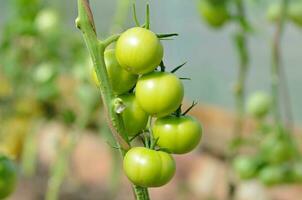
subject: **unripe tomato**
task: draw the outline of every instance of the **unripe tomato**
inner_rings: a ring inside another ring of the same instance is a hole
[[[17,170],[15,164],[11,160],[6,157],[2,155],[0,155],[0,199],[3,199],[10,195],[14,190],[16,186],[17,178]]]
[[[271,185],[278,184],[284,182],[285,176],[285,171],[283,167],[279,165],[275,166],[275,165],[271,166],[267,166],[262,169],[261,170],[259,173],[259,177],[262,183],[266,185]]]
[[[215,28],[221,27],[224,23],[228,21],[229,17],[229,14],[224,1],[220,2],[214,2],[211,0],[200,0],[199,3],[199,11],[201,15],[205,20],[207,24],[213,27],[217,27]]]
[[[197,120],[192,117],[188,116],[183,116],[179,117],[175,116],[170,116],[162,118],[158,118],[155,122],[152,128],[152,132],[155,138],[158,138],[158,146],[167,150],[172,153],[179,154],[183,154],[189,152],[195,148],[199,144],[202,134],[202,129],[200,124]]]
[[[133,74],[130,73],[122,68],[119,64],[116,59],[115,52],[116,51],[112,49],[110,50],[106,50],[104,54],[104,58],[107,71],[110,82],[112,86],[113,92],[117,95],[123,94],[127,92],[131,89],[133,88],[137,81],[138,77],[137,75]],[[96,84],[99,85],[99,82],[97,78],[96,72],[93,69],[93,78]]]
[[[166,116],[177,110],[181,103],[184,95],[183,85],[179,78],[173,74],[165,72],[154,72],[142,76],[139,79],[136,86],[136,90],[135,94],[138,101],[142,108],[148,113],[153,116],[160,117]]]
[[[47,35],[51,33],[52,33],[58,29],[59,19],[58,14],[55,10],[51,9],[44,9],[39,12],[36,18],[36,19],[35,23],[38,30],[43,34]]]
[[[132,73],[137,74],[145,74],[150,72],[154,70],[160,63],[163,57],[163,48],[161,42],[153,32],[147,29],[139,27],[136,27],[129,29],[123,33],[119,38],[116,44],[116,57],[121,66],[126,70]]]
[[[33,77],[36,82],[41,84],[49,82],[55,78],[57,73],[56,69],[54,64],[45,62],[46,63],[40,63],[42,64],[38,65],[33,75]]]
[[[297,25],[300,26],[302,26],[302,2],[300,1],[295,1],[291,3],[290,2],[288,14],[291,21]]]
[[[269,5],[267,12],[267,17],[269,21],[274,22],[278,21],[281,15],[281,4],[279,3],[276,3]]]
[[[148,114],[141,108],[136,99],[134,94],[129,94],[127,95],[123,95],[119,97],[123,100],[123,102],[126,107],[124,111],[122,112],[122,116],[125,128],[128,134],[128,135],[133,136],[145,129],[148,121]]]
[[[273,134],[266,137],[261,144],[261,151],[263,155],[264,158],[269,162],[278,164],[290,159],[293,155],[293,148],[290,143],[287,140],[280,138],[277,137]]]
[[[127,152],[124,158],[123,164],[125,173],[132,183],[138,186],[145,187],[159,187],[169,182],[172,178],[175,173],[175,162],[172,156],[165,152],[148,149],[144,147],[134,147]]]
[[[269,112],[271,105],[271,97],[265,93],[263,92],[256,92],[249,97],[247,104],[247,112],[252,116],[257,118],[261,118],[265,116]]]
[[[255,158],[247,156],[239,156],[235,158],[233,162],[233,167],[235,171],[239,176],[242,179],[248,179],[252,178],[256,176],[259,165],[260,162]]]

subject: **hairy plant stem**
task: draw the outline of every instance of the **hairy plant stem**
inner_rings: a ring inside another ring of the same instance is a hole
[[[288,121],[287,124],[288,128],[292,126],[292,117],[290,99],[285,77],[284,70],[282,67],[281,48],[281,42],[284,29],[285,22],[287,15],[288,0],[281,0],[281,15],[279,19],[276,24],[276,29],[273,40],[272,47],[272,56],[271,79],[271,83],[273,102],[273,108],[274,120],[276,124],[280,124],[282,120],[282,118],[280,108],[280,103],[279,101],[280,97],[280,93],[282,84],[283,84],[284,94],[284,98],[286,106],[286,117]],[[281,78],[281,74],[282,72],[283,76]]]
[[[133,188],[136,198],[136,200],[150,200],[149,194],[147,188],[145,188],[138,186],[133,186]]]
[[[78,0],[78,16],[76,20],[76,26],[81,30],[88,49],[92,59],[95,71],[96,71],[97,77],[100,83],[99,87],[101,94],[104,106],[108,119],[108,123],[112,133],[117,143],[121,150],[121,154],[124,155],[127,150],[131,148],[130,143],[121,118],[115,109],[117,100],[113,93],[108,77],[106,68],[104,60],[104,53],[106,46],[110,44],[99,40],[97,36],[92,13],[90,7],[88,0]],[[139,186],[133,186],[134,193],[137,200],[149,200],[149,197],[147,188],[137,187]],[[109,41],[114,41],[110,39]]]
[[[244,6],[242,0],[236,0],[236,4],[238,15],[238,24],[239,26],[238,31],[236,35],[235,42],[239,59],[239,64],[237,80],[234,91],[235,100],[237,117],[236,115],[235,131],[236,137],[240,139],[243,126],[243,121],[245,113],[244,105],[245,99],[246,82],[248,69],[249,59],[247,45],[247,36],[246,23],[247,25]]]
[[[239,59],[238,73],[237,78],[234,89],[234,93],[236,110],[236,119],[234,129],[235,139],[232,141],[235,143],[242,140],[242,131],[244,123],[245,111],[244,107],[245,103],[246,84],[247,74],[249,66],[249,59],[247,43],[247,22],[245,10],[243,0],[235,0],[235,4],[237,12],[237,20],[238,28],[237,32],[235,36],[235,44]],[[234,196],[236,188],[232,175],[232,171],[233,170],[229,169],[229,179],[228,183],[229,187],[228,194],[228,199],[230,200],[234,199]],[[230,167],[233,159],[237,153],[237,146],[231,150],[231,151],[227,157],[226,161]]]

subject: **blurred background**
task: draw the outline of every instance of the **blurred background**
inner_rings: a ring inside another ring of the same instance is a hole
[[[117,150],[113,148],[114,142],[106,124],[99,93],[91,78],[91,63],[80,31],[75,28],[74,21],[77,15],[77,1],[43,0],[0,0],[0,152],[8,155],[18,163],[20,177],[16,191],[8,199],[20,200],[49,199],[84,199],[132,199],[131,188],[121,169],[120,157]],[[139,20],[144,20],[146,2],[150,4],[151,14],[151,29],[157,33],[168,33],[175,32],[180,35],[172,40],[163,40],[165,51],[164,60],[168,70],[184,62],[188,63],[176,73],[181,77],[188,77],[192,80],[184,80],[186,102],[198,101],[199,105],[191,113],[202,122],[205,130],[202,145],[194,152],[184,156],[176,156],[177,164],[177,175],[170,184],[158,189],[151,189],[151,199],[179,200],[208,199],[219,200],[228,199],[233,186],[229,181],[231,167],[226,152],[234,138],[233,127],[236,120],[233,88],[237,77],[239,61],[234,40],[238,27],[237,23],[228,23],[218,29],[211,27],[204,17],[199,0],[186,1],[178,0],[161,0],[145,1],[141,0],[136,2]],[[252,27],[248,32],[248,44],[250,61],[246,87],[246,97],[258,90],[270,93],[272,56],[271,49],[276,25],[267,19],[267,10],[277,0],[244,0],[247,18]],[[302,29],[292,23],[286,23],[281,45],[282,61],[287,79],[295,127],[292,134],[298,144],[293,145],[299,149],[302,138],[299,126],[302,121],[301,65]],[[131,6],[134,1],[126,0],[105,1],[101,0],[90,0],[99,37],[104,38],[113,33],[119,33],[134,25]],[[302,195],[302,186],[296,183],[281,182],[269,188],[256,179],[242,180],[235,179],[236,191],[233,195],[235,199],[271,200],[299,200]],[[244,135],[259,131],[257,121],[248,117],[243,129]],[[243,146],[241,153],[250,154],[251,150]],[[286,165],[293,160],[299,160],[300,156],[283,161]],[[286,103],[283,98],[281,105],[283,112]],[[302,175],[302,166],[297,171]]]

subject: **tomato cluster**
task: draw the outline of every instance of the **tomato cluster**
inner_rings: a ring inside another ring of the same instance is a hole
[[[123,164],[124,170],[129,179],[136,185],[144,187],[158,187],[163,185],[170,181],[175,172],[175,162],[170,153],[179,154],[183,154],[192,151],[199,143],[202,133],[201,125],[196,119],[181,112],[181,105],[184,95],[184,88],[181,80],[174,73],[165,71],[163,65],[163,48],[159,36],[146,28],[139,27],[135,27],[127,30],[119,36],[116,42],[115,49],[106,50],[104,54],[105,63],[110,84],[114,94],[122,101],[124,108],[120,115],[124,125],[125,130],[130,140],[140,137],[143,141],[145,147],[132,147],[125,155]],[[99,87],[102,82],[98,81],[95,70],[93,77]],[[156,117],[156,121],[151,119]]]
[[[260,143],[260,147],[257,154],[248,156],[249,155],[242,155],[235,158],[234,163],[234,169],[241,179],[249,179],[258,177],[261,182],[266,185],[271,185],[283,183],[288,183],[297,182],[301,183],[302,179],[302,161],[297,158],[296,153],[294,146],[287,136],[282,134],[276,135],[276,133],[271,133],[266,136],[266,138]]]
[[[11,161],[8,157],[1,155],[0,156],[0,199],[3,199],[10,195],[14,190],[16,186],[17,178],[17,170],[15,165],[12,160]]]
[[[269,185],[294,182],[302,182],[301,174],[302,175],[301,161],[298,149],[292,139],[288,131],[280,125],[279,126],[268,124],[266,123],[265,119],[271,108],[272,101],[271,97],[264,92],[256,92],[250,96],[247,102],[247,110],[249,114],[257,120],[258,124],[257,132],[253,134],[248,142],[253,145],[252,148],[257,152],[253,155],[239,155],[234,160],[233,167],[241,179],[259,178],[264,184]]]

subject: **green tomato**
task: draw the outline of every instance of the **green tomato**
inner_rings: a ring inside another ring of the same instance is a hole
[[[36,82],[41,84],[49,82],[53,80],[56,76],[57,72],[55,67],[56,66],[51,63],[50,63],[44,62],[46,63],[40,63],[42,64],[38,65],[33,75],[35,77],[33,77]]]
[[[127,92],[134,87],[137,81],[138,77],[137,75],[133,74],[130,73],[122,68],[119,64],[116,59],[115,52],[116,51],[112,49],[110,50],[106,50],[104,54],[104,58],[107,71],[110,82],[112,86],[113,91],[116,95],[120,95],[125,93]],[[99,83],[95,70],[93,70],[93,78],[96,84],[99,86]]]
[[[278,21],[281,15],[281,7],[280,3],[273,3],[275,4],[271,4],[268,8],[267,13],[267,17],[269,21],[274,22]]]
[[[166,184],[171,180],[175,173],[175,162],[172,156],[165,152],[148,149],[144,147],[134,147],[127,152],[124,158],[123,165],[125,173],[131,182],[138,186],[145,187],[159,187]]]
[[[16,186],[17,178],[17,169],[15,165],[11,160],[4,156],[0,155],[0,199],[3,199],[10,195],[14,190]]]
[[[300,1],[293,1],[295,2],[290,3],[288,13],[290,20],[294,23],[299,26],[302,26],[302,2]]]
[[[274,163],[276,164],[281,163],[290,159],[293,155],[293,148],[291,144],[286,139],[278,138],[274,134],[270,135],[264,139],[261,145],[261,151],[262,155],[266,161],[267,160],[270,163]]]
[[[125,128],[129,136],[134,136],[140,132],[144,129],[145,129],[148,121],[148,114],[141,108],[136,99],[134,94],[130,94],[121,96],[120,97],[126,107],[122,113],[122,116]]]
[[[154,33],[147,29],[139,27],[135,27],[130,29],[129,29],[123,33],[119,38],[116,44],[116,56],[118,61],[123,68],[128,71],[134,74],[145,74],[150,72],[154,70],[160,63],[163,57],[163,49],[162,45],[160,41]]]
[[[213,2],[213,0],[199,0],[199,6],[198,4],[199,11],[201,15],[205,20],[207,24],[215,28],[218,28],[222,26],[227,22],[229,18],[229,14],[224,1],[218,2]]]
[[[52,33],[57,30],[58,30],[59,21],[59,17],[57,12],[55,10],[51,9],[44,9],[39,12],[36,18],[36,19],[35,23],[38,30],[40,32],[43,34],[48,35]]]
[[[239,176],[242,179],[250,179],[256,176],[258,168],[260,163],[258,159],[252,157],[246,156],[239,156],[235,158],[233,162],[233,167],[235,171]]]
[[[202,129],[200,124],[197,120],[192,117],[188,116],[183,116],[179,117],[175,116],[170,116],[162,118],[158,118],[155,122],[152,128],[152,132],[155,138],[158,138],[158,146],[167,150],[172,153],[178,154],[182,154],[187,153],[194,149],[199,143],[202,135]]]
[[[278,165],[279,166],[272,165],[274,166],[267,166],[262,169],[261,170],[259,173],[259,178],[263,184],[268,185],[280,184],[280,183],[284,182],[285,178],[285,171],[283,167]]]
[[[268,114],[269,110],[270,110],[272,101],[270,96],[263,92],[256,92],[249,97],[247,104],[247,112],[252,116],[256,118],[261,118]]]
[[[139,78],[136,86],[136,90],[135,94],[139,104],[147,113],[153,116],[160,117],[166,116],[177,110],[181,103],[184,95],[184,90],[183,85],[179,78],[172,73],[162,72],[153,72],[143,76]]]

